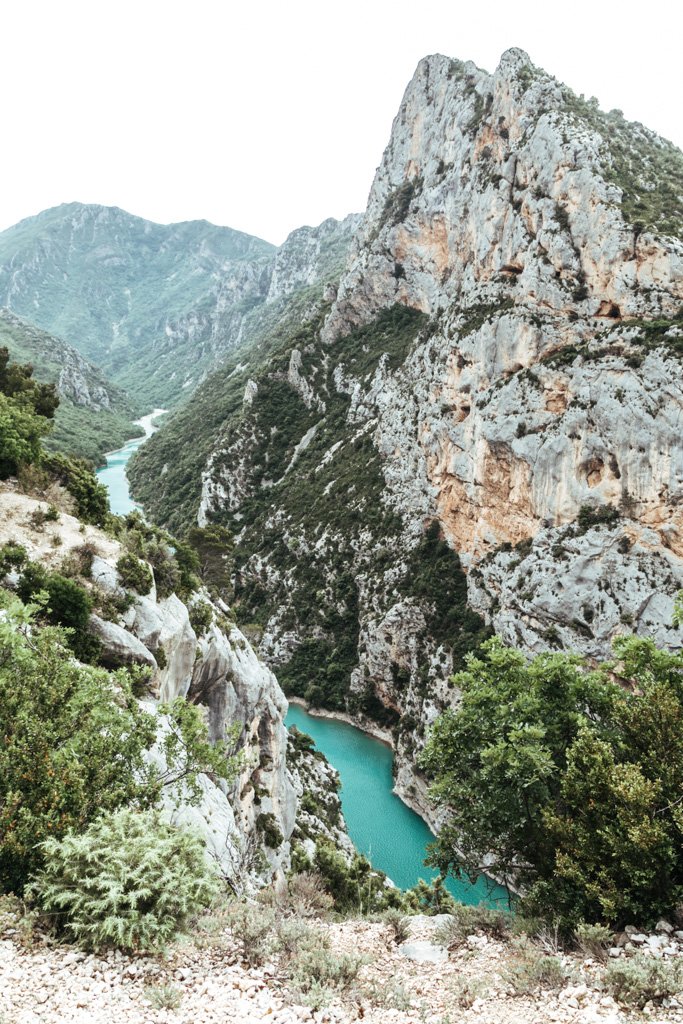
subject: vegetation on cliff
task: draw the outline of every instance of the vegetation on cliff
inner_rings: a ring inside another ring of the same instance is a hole
[[[96,367],[89,363],[66,343],[5,310],[0,310],[0,346],[16,364],[30,365],[34,379],[59,394],[59,403],[54,415],[53,429],[45,441],[46,448],[100,463],[104,454],[121,446],[129,439],[143,432],[133,421],[144,409],[127,398],[120,389],[112,385]]]

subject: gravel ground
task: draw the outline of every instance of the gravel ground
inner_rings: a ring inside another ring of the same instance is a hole
[[[333,952],[361,953],[367,960],[345,999],[317,1012],[297,1003],[276,960],[252,968],[243,963],[228,928],[202,933],[173,947],[165,957],[132,957],[115,952],[97,957],[65,945],[22,945],[19,932],[8,927],[0,940],[0,1024],[207,1024],[232,1021],[283,1024],[312,1020],[336,1024],[361,1019],[371,1024],[451,1024],[462,1021],[484,1024],[540,1024],[544,1022],[576,1022],[582,1024],[621,1024],[626,1021],[683,1022],[683,1008],[673,999],[667,1007],[646,1007],[643,1013],[627,1010],[593,985],[601,966],[577,956],[563,956],[563,963],[573,980],[558,991],[514,998],[500,976],[511,963],[512,946],[480,935],[471,935],[463,946],[439,962],[415,962],[393,943],[387,924],[362,921],[318,925],[327,931]],[[421,943],[413,955],[444,956],[442,948],[433,946],[434,919],[419,917],[411,919],[409,944]],[[469,980],[482,987],[480,996],[463,1000],[462,989]],[[665,956],[652,941],[652,955]],[[175,1008],[163,1007],[161,1002],[174,1002]]]

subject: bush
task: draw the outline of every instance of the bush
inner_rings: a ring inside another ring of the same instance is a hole
[[[509,935],[511,924],[511,915],[501,911],[487,908],[483,906],[472,906],[459,904],[451,912],[448,920],[440,925],[436,932],[435,939],[438,943],[450,949],[456,948],[464,943],[468,936],[480,932],[497,939],[503,939]]]
[[[99,482],[88,462],[82,459],[66,456],[60,453],[44,454],[43,464],[49,471],[69,492],[76,501],[78,517],[81,521],[102,527],[106,525],[110,516],[108,492],[105,486]]]
[[[167,718],[160,744],[166,763],[163,775],[149,763],[144,753],[156,742],[160,719],[142,710],[132,693],[133,673],[122,671],[112,674],[76,662],[67,646],[63,629],[39,625],[19,601],[0,593],[0,706],[0,887],[21,894],[29,875],[42,867],[44,839],[82,832],[98,815],[132,803],[144,808],[155,804],[163,787],[182,782],[185,800],[195,798],[199,773],[206,772],[217,778],[232,779],[237,759],[228,757],[223,744],[211,745],[198,709],[179,699],[157,711]]]
[[[153,718],[142,711],[132,696],[126,672],[111,676],[101,670],[77,665],[66,646],[63,632],[53,627],[38,628],[18,601],[4,601],[5,616],[0,619],[0,736],[4,738],[0,746],[0,886],[20,894],[30,873],[41,866],[43,855],[41,842],[50,836],[61,837],[70,831],[83,829],[98,813],[116,808],[129,800],[153,801],[158,795],[142,752],[154,742],[156,728]]]
[[[138,558],[130,552],[126,552],[118,559],[116,567],[124,587],[132,589],[143,595],[147,595],[150,591],[154,582],[152,571],[147,563]]]
[[[557,956],[539,955],[538,949],[527,940],[522,939],[517,941],[514,947],[510,965],[502,974],[503,981],[508,985],[515,996],[525,996],[542,989],[550,990],[562,988],[567,981],[567,974]]]
[[[335,954],[329,951],[320,934],[312,933],[312,941],[301,944],[292,958],[288,972],[293,987],[306,998],[308,1006],[321,1007],[327,1003],[334,992],[344,991],[355,980],[364,961],[362,957],[351,954]]]
[[[190,624],[198,637],[203,636],[211,625],[213,620],[213,610],[209,602],[198,600],[192,603],[189,609]]]
[[[41,440],[50,430],[50,420],[36,414],[32,409],[0,393],[0,480],[16,475],[21,466],[39,461],[41,456]]]
[[[679,961],[658,959],[639,954],[634,957],[613,962],[608,965],[605,974],[605,983],[609,992],[621,1002],[641,1009],[650,1001],[658,1003],[679,993],[683,985],[683,966]]]
[[[84,948],[96,950],[113,947],[131,951],[163,949],[198,909],[208,906],[219,892],[215,871],[209,866],[201,837],[190,832],[167,825],[154,810],[145,812],[124,808],[100,817],[81,834],[70,833],[60,840],[50,839],[42,844],[45,864],[28,891],[44,911],[55,916],[60,928]]]
[[[388,925],[391,935],[393,941],[396,945],[400,945],[406,942],[410,933],[410,928],[409,919],[405,916],[396,908],[391,908],[383,913],[383,921]]]
[[[263,962],[271,950],[276,917],[273,909],[250,903],[236,903],[229,906],[229,923],[232,936],[239,944],[242,957],[249,964],[255,966]]]
[[[20,569],[25,565],[27,558],[26,550],[20,545],[10,542],[0,547],[0,579],[7,575],[10,571]]]
[[[277,825],[275,817],[271,812],[267,813],[260,813],[256,819],[256,827],[262,834],[264,839],[265,845],[272,849],[277,849],[282,845],[284,838]]]
[[[96,660],[100,648],[99,644],[88,632],[88,623],[92,608],[92,600],[88,593],[77,583],[60,573],[50,572],[39,563],[30,562],[25,565],[17,587],[17,592],[23,602],[37,602],[42,608],[41,614],[52,624],[64,627],[70,631],[64,635],[68,644],[79,659],[87,662]],[[41,597],[41,594],[48,595],[45,603]]]
[[[577,926],[575,934],[576,944],[583,953],[590,957],[601,960],[606,959],[608,947],[612,944],[613,934],[610,929],[603,925],[581,923]]]

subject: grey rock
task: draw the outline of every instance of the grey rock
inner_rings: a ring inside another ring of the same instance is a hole
[[[137,664],[146,665],[155,670],[157,666],[156,660],[143,643],[122,627],[112,622],[104,620],[96,615],[90,615],[88,627],[90,632],[102,645],[101,662],[108,667],[115,667],[128,666]]]
[[[448,952],[444,947],[433,944],[427,941],[416,941],[402,944],[399,948],[399,950],[403,956],[418,963],[442,963],[448,959]]]

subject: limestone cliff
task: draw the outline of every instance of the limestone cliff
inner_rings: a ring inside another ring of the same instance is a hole
[[[615,634],[631,629],[673,646],[681,644],[671,625],[673,596],[683,582],[683,391],[679,383],[683,325],[683,155],[664,139],[572,93],[512,49],[492,76],[470,64],[435,55],[421,62],[401,104],[336,296],[249,375],[240,397],[216,434],[202,475],[201,519],[227,523],[236,534],[236,595],[238,607],[285,686],[315,702],[395,725],[400,790],[419,804],[423,799],[412,769],[415,751],[434,716],[455,698],[448,676],[490,628],[529,651],[566,647],[604,657]]]

